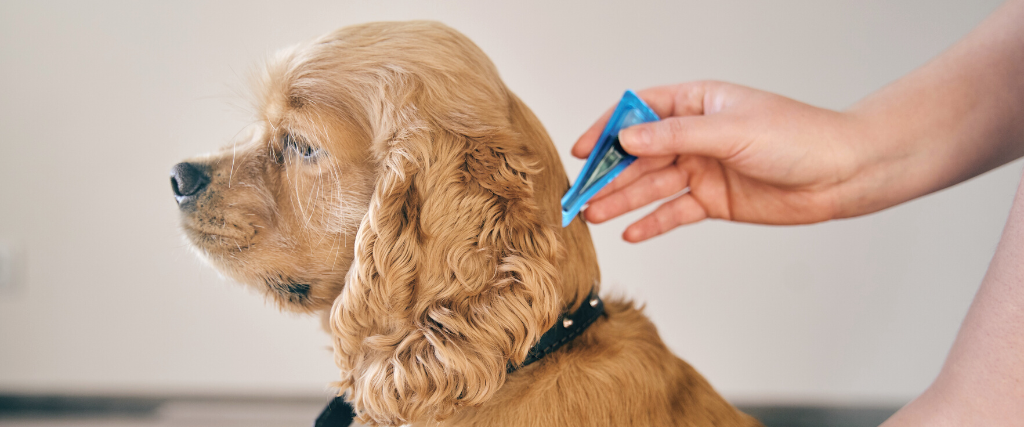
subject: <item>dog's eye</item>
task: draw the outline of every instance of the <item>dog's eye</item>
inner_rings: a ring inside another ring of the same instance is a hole
[[[286,156],[294,156],[305,161],[311,162],[316,160],[321,153],[321,150],[314,148],[303,139],[299,137],[296,137],[289,133],[284,133],[281,138],[282,150]]]

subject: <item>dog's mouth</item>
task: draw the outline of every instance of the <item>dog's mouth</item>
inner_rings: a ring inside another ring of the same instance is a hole
[[[310,299],[310,292],[312,287],[309,283],[289,282],[282,283],[268,283],[269,289],[277,296],[280,301],[301,306],[309,305]]]
[[[302,273],[263,273],[256,286],[262,288],[272,299],[278,303],[280,308],[290,311],[300,311],[309,312],[330,307],[338,293],[323,292],[331,287],[328,283],[324,283],[320,279],[304,277]]]
[[[224,227],[209,227],[203,226],[189,217],[182,221],[182,228],[193,245],[205,251],[227,251],[231,253],[242,252],[254,246],[254,238],[257,233],[257,228],[253,228],[251,233],[244,233],[237,225],[231,225],[231,229],[227,227],[228,223],[224,221]]]
[[[192,244],[209,263],[243,283],[249,283],[269,295],[284,309],[303,311],[309,310],[322,303],[314,293],[315,282],[297,278],[287,274],[268,272],[253,272],[240,276],[236,275],[240,266],[245,264],[239,254],[256,246],[251,240],[214,231],[208,231],[190,224],[183,224],[182,227]]]

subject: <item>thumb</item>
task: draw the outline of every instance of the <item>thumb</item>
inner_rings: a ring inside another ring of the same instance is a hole
[[[671,117],[655,122],[634,125],[620,131],[619,136],[620,143],[626,152],[639,157],[646,156],[673,155],[697,155],[721,159],[729,157],[741,140],[736,124],[726,123],[720,116],[692,115],[694,116]]]

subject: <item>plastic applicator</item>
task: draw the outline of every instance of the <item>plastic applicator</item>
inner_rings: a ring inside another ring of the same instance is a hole
[[[659,116],[631,90],[627,90],[618,104],[591,152],[579,176],[561,200],[563,227],[567,227],[579,213],[580,209],[599,191],[609,183],[637,158],[625,152],[620,145],[618,135],[621,130],[633,125],[661,120]]]

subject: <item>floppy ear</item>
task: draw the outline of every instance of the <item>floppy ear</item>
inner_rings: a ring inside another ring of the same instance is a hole
[[[561,307],[556,285],[558,242],[554,226],[543,222],[534,198],[533,179],[540,171],[531,152],[508,128],[470,127],[427,117],[388,140],[369,208],[356,237],[355,258],[342,293],[333,306],[331,320],[337,364],[341,371],[341,386],[363,421],[392,425],[447,417],[460,407],[483,403],[503,385],[508,363],[519,365],[542,333],[556,321]]]

